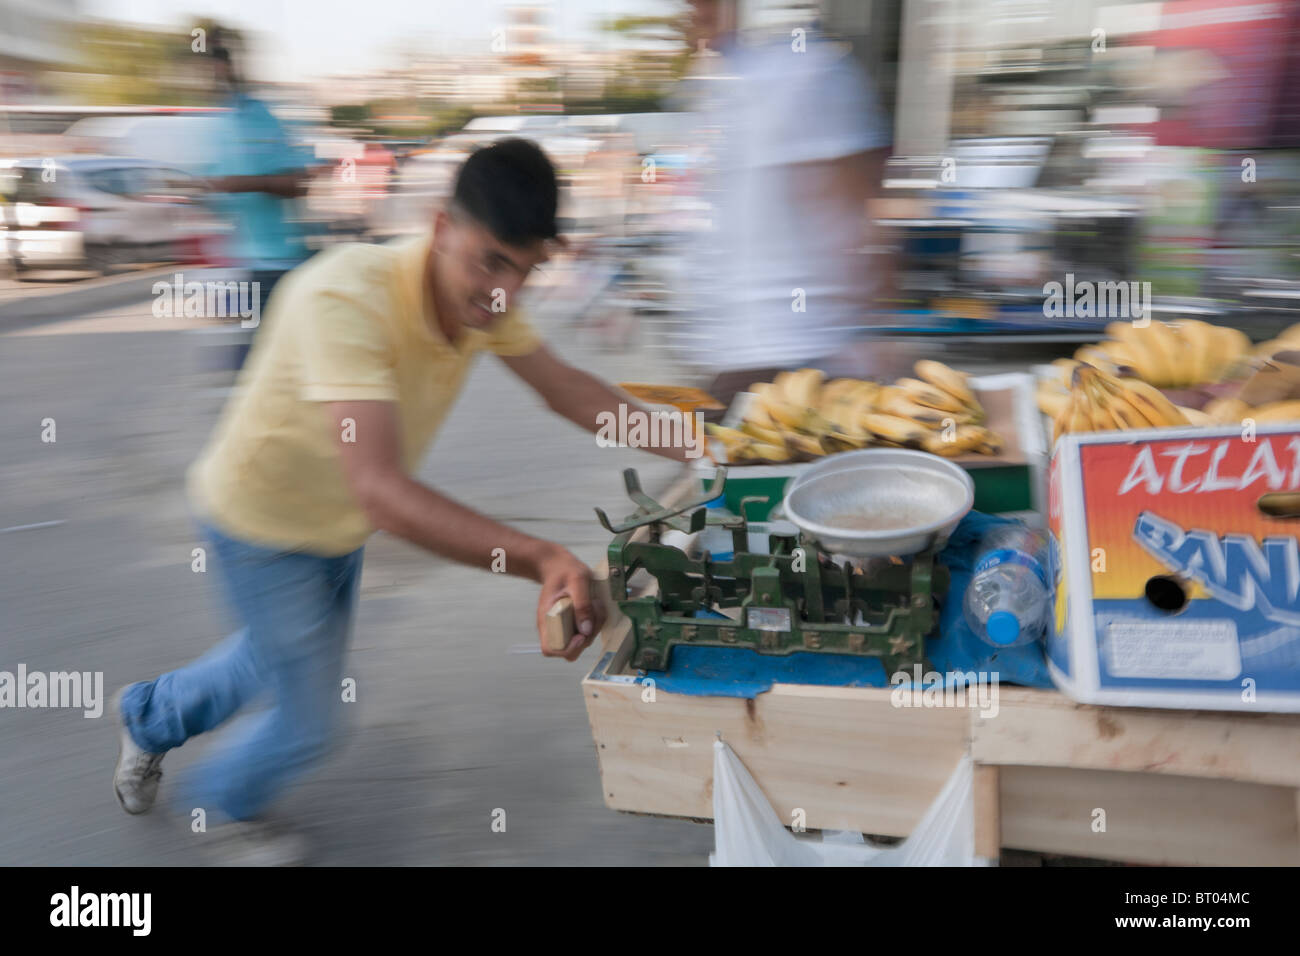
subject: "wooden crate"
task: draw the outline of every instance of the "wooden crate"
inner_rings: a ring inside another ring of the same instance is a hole
[[[983,856],[996,857],[1001,847],[1091,858],[1167,864],[1292,865],[1300,862],[1300,716],[1143,710],[1075,704],[1054,691],[1001,688],[997,717],[985,718],[974,708],[901,708],[891,705],[889,689],[778,684],[753,699],[683,695],[652,688],[625,669],[632,638],[624,633],[581,684],[598,754],[605,802],[612,809],[706,820],[712,819],[713,741],[719,732],[746,766],[781,819],[790,823],[800,808],[809,829],[840,829],[894,836],[909,835],[964,753],[975,760],[977,844]],[[1098,809],[1105,812],[1105,831],[1094,829]]]
[[[581,685],[598,755],[605,803],[613,809],[705,820],[712,819],[713,742],[720,733],[750,772],[781,819],[789,823],[800,808],[808,829],[840,829],[890,836],[908,836],[964,753],[975,759],[976,851],[990,859],[1006,848],[1119,861],[1189,865],[1296,865],[1300,859],[1300,715],[1120,708],[1079,704],[1054,691],[1000,687],[997,716],[984,718],[976,708],[895,708],[889,689],[778,684],[753,699],[685,695],[652,688],[627,668],[633,644],[626,618],[601,633],[601,657]],[[678,500],[694,488],[688,477],[660,500]],[[1105,812],[1105,831],[1094,828],[1098,809]]]

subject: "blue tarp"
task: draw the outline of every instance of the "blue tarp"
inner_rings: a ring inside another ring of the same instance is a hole
[[[647,671],[645,676],[653,678],[658,689],[682,694],[752,698],[777,683],[864,687],[890,686],[879,658],[797,652],[787,656],[764,655],[745,648],[723,648],[680,645],[673,648],[668,671]],[[971,511],[958,526],[937,559],[949,569],[951,584],[942,605],[938,637],[927,640],[926,655],[933,669],[943,675],[949,672],[997,672],[999,682],[1037,687],[1052,687],[1040,642],[1016,648],[995,648],[981,641],[965,624],[961,600],[969,581],[980,538],[993,525],[1007,523],[1008,519]]]

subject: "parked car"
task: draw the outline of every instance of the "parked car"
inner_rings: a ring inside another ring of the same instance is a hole
[[[32,269],[85,269],[106,274],[117,264],[190,258],[202,238],[217,229],[212,217],[199,202],[203,189],[200,180],[181,170],[153,161],[112,157],[68,156],[15,162],[4,209],[6,250],[17,275]]]

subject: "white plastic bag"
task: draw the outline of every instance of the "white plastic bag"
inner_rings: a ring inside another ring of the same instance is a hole
[[[743,764],[724,741],[714,741],[713,803],[716,847],[709,860],[713,866],[978,866],[974,851],[974,814],[971,759],[964,756],[913,832],[902,844],[885,848],[839,842],[820,842],[788,832]]]

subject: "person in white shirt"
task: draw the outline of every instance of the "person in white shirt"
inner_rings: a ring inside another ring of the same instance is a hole
[[[810,34],[791,33],[763,43],[744,42],[737,29],[739,0],[692,0],[694,37],[719,55],[699,57],[693,79],[700,138],[713,152],[704,194],[712,205],[711,228],[697,234],[698,243],[690,256],[685,299],[698,317],[687,360],[719,375],[711,389],[721,399],[781,369],[827,364],[829,371],[860,338],[885,277],[873,276],[862,248],[869,240],[866,203],[878,190],[891,137],[866,75],[845,49]]]

